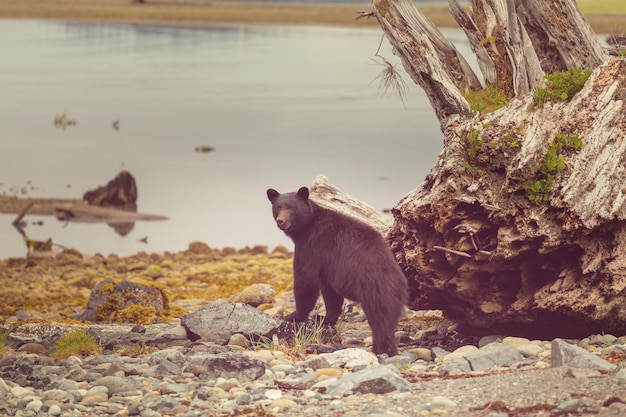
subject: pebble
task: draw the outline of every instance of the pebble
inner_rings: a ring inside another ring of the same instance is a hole
[[[27,350],[9,352],[0,358],[0,415],[27,417],[42,415],[65,417],[158,417],[178,415],[182,417],[248,415],[278,415],[290,417],[371,416],[511,416],[532,407],[579,415],[617,416],[626,409],[626,361],[610,363],[603,358],[601,352],[611,358],[626,351],[626,338],[604,335],[587,337],[578,344],[560,339],[552,341],[532,341],[523,338],[498,336],[479,346],[467,345],[448,353],[443,349],[410,348],[393,358],[377,357],[362,348],[341,349],[332,353],[296,355],[276,350],[250,350],[241,346],[219,346],[208,343],[162,346],[135,357],[119,355],[109,352],[98,356],[76,357],[55,361],[49,359],[46,352]]]

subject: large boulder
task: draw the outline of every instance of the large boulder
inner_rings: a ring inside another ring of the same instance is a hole
[[[113,280],[107,279],[100,282],[92,289],[88,303],[81,317],[82,321],[91,321],[96,322],[103,321],[122,322],[142,324],[150,324],[157,316],[166,314],[169,307],[167,297],[161,289],[128,281],[122,281],[116,284]]]

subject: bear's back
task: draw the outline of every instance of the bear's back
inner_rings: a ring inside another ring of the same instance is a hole
[[[315,205],[315,214],[313,220],[306,229],[306,239],[307,246],[318,247],[342,251],[350,251],[356,248],[364,245],[372,247],[381,247],[387,249],[388,244],[379,232],[372,227],[360,221],[343,214],[320,206],[312,202],[309,203]]]

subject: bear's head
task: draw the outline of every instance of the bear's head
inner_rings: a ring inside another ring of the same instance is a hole
[[[273,189],[268,189],[267,194],[268,198],[272,204],[272,212],[278,228],[282,230],[289,236],[305,229],[312,220],[313,212],[313,208],[309,198],[309,191],[307,187],[302,187],[296,192],[292,192],[280,194],[279,192]]]

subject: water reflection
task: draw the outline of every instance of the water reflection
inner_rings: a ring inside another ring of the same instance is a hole
[[[324,174],[345,191],[381,209],[392,207],[402,196],[421,182],[441,148],[439,125],[424,94],[410,82],[406,106],[394,96],[379,97],[376,77],[382,69],[371,60],[380,42],[381,30],[310,27],[232,27],[200,29],[125,25],[95,25],[29,21],[0,21],[0,91],[1,136],[0,169],[0,194],[12,195],[31,180],[27,196],[79,199],[84,191],[126,169],[133,173],[141,192],[136,199],[143,212],[163,214],[171,219],[165,222],[140,222],[123,238],[91,224],[49,222],[50,218],[29,214],[29,222],[44,221],[44,225],[28,231],[29,238],[42,241],[53,235],[55,242],[87,252],[128,254],[143,250],[163,252],[185,249],[190,241],[201,240],[214,247],[292,244],[275,229],[264,193],[267,188],[290,190],[309,184],[319,174]],[[15,215],[0,215],[0,258],[23,255],[23,240],[10,226]],[[51,121],[59,113],[78,122],[65,130],[53,128]],[[195,152],[198,145],[214,148],[212,153]],[[395,59],[386,43],[383,52],[388,59]],[[149,235],[148,245],[137,241]]]

